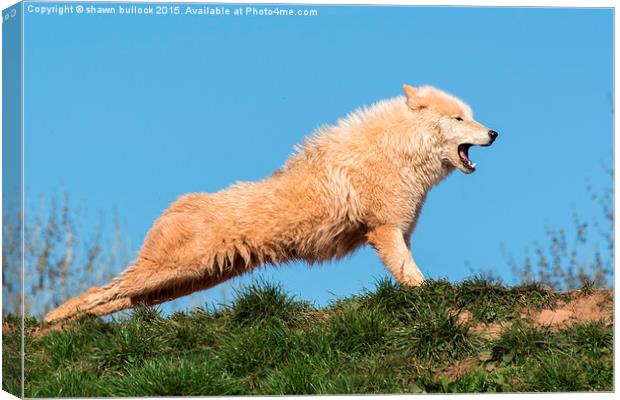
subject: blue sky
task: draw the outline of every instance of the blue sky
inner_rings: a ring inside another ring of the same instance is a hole
[[[25,15],[25,180],[27,200],[67,191],[73,204],[92,216],[117,209],[135,253],[152,222],[169,203],[185,192],[221,190],[235,181],[259,180],[279,168],[302,138],[321,124],[331,123],[360,106],[401,94],[401,84],[431,84],[458,95],[473,107],[476,119],[501,133],[494,147],[472,149],[472,158],[480,164],[476,173],[467,176],[457,171],[431,192],[412,240],[414,258],[428,277],[462,280],[473,270],[490,269],[510,281],[511,275],[501,248],[519,256],[537,240],[544,240],[545,226],[571,227],[573,209],[587,218],[597,212],[585,189],[588,178],[596,188],[612,184],[600,165],[611,166],[613,137],[612,85],[613,81],[613,12],[608,9],[354,7],[309,7],[318,9],[317,17],[254,17],[152,16]],[[281,282],[291,293],[322,305],[335,297],[359,292],[387,273],[371,249],[365,248],[346,260],[309,268],[301,263],[263,270],[260,275]],[[221,288],[200,293],[193,302],[221,301]],[[247,277],[228,284],[228,288],[248,281]]]

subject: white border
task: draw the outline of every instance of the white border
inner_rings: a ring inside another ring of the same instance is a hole
[[[254,0],[248,2],[229,0],[202,2],[184,0],[168,1],[156,1],[148,0],[135,2],[150,3],[221,3],[244,4],[255,3],[260,4],[339,5],[352,5],[415,6],[467,6],[490,7],[549,7],[616,8],[616,1],[603,0],[577,1],[548,0],[510,1],[501,2],[490,0],[465,1],[461,0],[436,1],[386,0],[336,0],[295,1]],[[572,393],[566,394],[547,393],[543,394],[505,394],[497,395],[467,394],[457,395],[461,399],[469,400],[484,397],[493,397],[498,396],[507,400],[529,398],[599,399],[608,398],[613,398],[613,393]],[[615,140],[615,134],[618,122],[614,112],[614,212],[618,209],[619,201],[615,194],[615,189],[617,181],[615,171],[619,169],[620,163],[615,156],[618,144]],[[618,34],[615,28],[616,16],[614,11],[614,111],[615,111],[616,82],[615,80],[617,64],[615,46],[618,41]],[[614,326],[614,367],[619,366],[620,353],[616,349],[617,326]],[[12,0],[0,0],[0,8],[5,9],[18,2]],[[305,396],[263,396],[262,399],[279,399],[283,397],[300,398]],[[346,396],[350,399],[364,399],[389,396]],[[614,368],[614,390],[617,386],[619,371]],[[614,273],[614,288],[619,287],[620,280],[618,274]],[[24,144],[22,135],[22,191],[24,169],[23,148]],[[13,397],[4,392],[0,392],[0,399]],[[614,225],[614,249],[617,248],[618,243]],[[614,301],[614,318],[617,314],[618,308],[617,301]],[[61,3],[78,2],[94,2],[92,1],[66,0]],[[0,51],[0,73],[2,70],[2,56]],[[616,258],[614,255],[614,272],[617,271],[616,264]],[[336,396],[320,396],[324,398],[336,398]],[[24,22],[22,18],[22,39],[23,37]],[[171,397],[168,399],[181,399],[185,397]],[[2,101],[0,95],[0,119]],[[0,185],[2,183],[0,163]],[[0,44],[2,39],[2,33],[0,29]],[[23,95],[22,97],[22,118],[23,114]],[[398,397],[411,397],[405,394]],[[0,241],[2,238],[2,230],[0,230]],[[0,159],[1,157],[1,141],[0,143]],[[0,81],[0,91],[3,86]],[[25,123],[22,119],[22,128]],[[24,2],[32,2],[32,0],[27,0]],[[23,94],[23,81],[22,83],[22,96]],[[22,203],[24,197],[22,192]],[[0,364],[0,374],[2,369]]]
[[[69,0],[64,1],[56,0],[24,0],[25,3],[31,2],[66,3],[90,3],[101,2],[116,3],[120,2],[135,3],[205,3],[222,4],[226,3],[233,4],[287,4],[310,5],[352,5],[415,6],[447,6],[508,7],[557,7],[566,8],[570,7],[585,8],[614,8],[617,1],[609,0],[574,1],[552,0],[505,1],[489,0],[479,0],[475,1],[459,0],[445,0],[447,1],[435,0],[420,1],[412,0],[371,0],[301,0],[282,1],[274,0],[254,0],[245,2],[236,0],[204,1],[189,0],[167,1],[146,0],[136,1],[120,1],[108,0],[91,1]],[[18,2],[13,0],[0,0],[0,6],[4,9]]]

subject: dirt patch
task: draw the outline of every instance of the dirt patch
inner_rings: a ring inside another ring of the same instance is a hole
[[[447,377],[450,381],[454,381],[465,375],[474,369],[475,369],[478,364],[478,360],[474,357],[468,357],[454,363],[454,364],[447,367],[446,369],[439,371],[435,374],[435,378],[437,379],[443,376]]]
[[[462,310],[448,309],[448,316],[452,317],[456,316],[459,324],[465,324],[469,322],[473,318],[473,314],[470,311],[466,310]]]
[[[483,336],[487,338],[494,338],[500,335],[503,330],[507,327],[510,326],[510,322],[497,322],[485,323],[481,322],[471,327],[471,331],[478,335]],[[448,313],[452,316],[457,316],[459,324],[466,324],[470,322],[473,318],[473,314],[466,310],[456,311],[458,310],[449,310]]]
[[[576,292],[570,294],[570,299],[566,301],[560,301],[552,308],[540,310],[523,309],[519,314],[522,320],[535,327],[544,327],[554,330],[561,329],[576,323],[582,323],[602,321],[609,325],[613,324],[613,291],[594,291],[588,294]],[[473,333],[490,338],[498,337],[507,328],[511,326],[512,320],[503,322],[479,323],[471,327]],[[470,312],[465,310],[452,314],[457,316],[460,324],[469,323],[474,317]]]
[[[534,326],[541,326],[553,328],[562,328],[575,323],[582,323],[602,321],[606,323],[613,323],[613,294],[608,291],[596,291],[586,295],[579,293],[572,293],[570,301],[559,302],[554,309],[547,309],[536,312],[527,311],[522,315],[529,319]]]
[[[486,338],[491,339],[495,338],[500,336],[503,331],[507,328],[512,324],[509,322],[494,322],[492,323],[480,323],[472,327],[472,331],[477,334]]]
[[[303,318],[314,319],[318,320],[322,322],[326,322],[330,320],[331,319],[331,315],[330,314],[323,311],[315,311],[305,310],[300,313]]]
[[[56,324],[43,327],[42,326],[38,326],[33,328],[29,331],[29,335],[33,338],[35,338],[46,335],[48,333],[54,331],[62,331],[63,329],[63,324],[59,323],[56,323]]]
[[[8,322],[3,322],[2,325],[2,333],[5,334],[9,334],[13,332],[15,328],[14,325]]]

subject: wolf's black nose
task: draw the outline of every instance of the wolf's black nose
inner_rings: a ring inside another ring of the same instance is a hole
[[[495,141],[498,136],[498,134],[497,132],[493,130],[489,130],[489,132],[488,133],[491,139],[491,143]]]

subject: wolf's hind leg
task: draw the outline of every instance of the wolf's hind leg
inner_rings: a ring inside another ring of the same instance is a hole
[[[83,294],[68,301],[46,315],[45,320],[49,321],[62,320],[83,314],[105,315],[138,305],[154,305],[190,294],[196,291],[207,289],[223,281],[243,273],[247,270],[241,267],[235,268],[218,269],[199,267],[162,267],[143,260],[139,260],[110,283],[101,287],[93,287]]]
[[[139,305],[148,306],[160,304],[192,293],[196,291],[207,289],[230,277],[213,277],[189,284],[172,286],[168,288],[160,289],[140,295],[123,297],[110,301],[94,307],[89,310],[88,314],[100,316],[110,314],[125,309],[134,307]]]
[[[140,305],[150,306],[155,305],[181,297],[188,295],[197,291],[208,289],[226,280],[230,279],[243,273],[244,271],[239,269],[228,271],[224,274],[205,277],[198,279],[192,279],[184,281],[170,281],[168,285],[158,285],[152,290],[143,290],[138,293],[125,296],[92,308],[88,313],[96,315],[104,315],[119,311],[123,309],[130,308]]]
[[[175,298],[209,286],[207,282],[212,286],[216,280],[211,277],[205,275],[205,271],[189,268],[165,268],[140,260],[121,274],[121,275],[105,286],[92,288],[80,296],[74,297],[46,315],[45,320],[47,321],[67,319],[80,314],[88,314],[103,315],[131,307],[139,303],[144,304],[155,304],[163,296],[167,300]]]
[[[413,258],[405,240],[405,236],[399,227],[395,225],[384,225],[375,229],[368,233],[368,241],[374,248],[385,265],[399,283],[412,286],[420,285],[424,280],[424,276],[416,264]]]
[[[100,295],[105,290],[101,287],[94,287],[80,295],[72,298],[50,312],[45,316],[44,321],[48,322],[53,321],[59,321],[67,319],[80,314],[87,309],[89,304]]]

